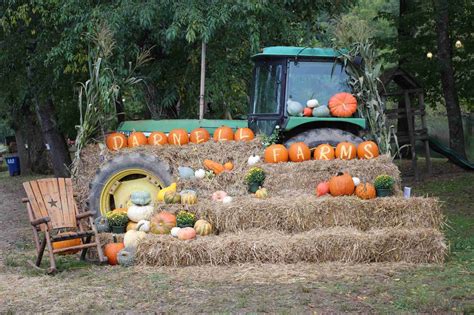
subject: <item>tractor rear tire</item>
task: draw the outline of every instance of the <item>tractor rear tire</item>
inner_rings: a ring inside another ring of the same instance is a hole
[[[127,170],[140,170],[136,173],[144,173],[149,174],[155,178],[160,183],[165,186],[172,184],[172,178],[170,170],[170,166],[153,155],[134,152],[133,153],[121,154],[111,159],[98,169],[93,180],[90,184],[90,190],[88,200],[88,209],[95,212],[95,217],[101,216],[101,203],[103,203],[102,196],[103,191],[115,176],[120,173],[127,172]]]
[[[338,143],[346,141],[356,144],[362,143],[363,139],[349,132],[340,129],[332,128],[318,128],[305,131],[292,137],[285,141],[285,146],[289,147],[292,143],[299,142],[303,142],[308,145],[309,148],[314,148],[321,144],[329,144],[336,147]]]

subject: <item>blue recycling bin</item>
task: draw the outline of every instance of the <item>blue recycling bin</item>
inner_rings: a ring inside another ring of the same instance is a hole
[[[10,176],[20,175],[20,162],[19,157],[15,156],[11,157],[5,157],[6,161],[9,171]]]

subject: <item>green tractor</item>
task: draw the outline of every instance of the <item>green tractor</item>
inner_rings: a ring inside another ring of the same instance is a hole
[[[357,144],[363,141],[361,137],[366,127],[365,119],[356,117],[344,118],[325,116],[293,116],[289,114],[289,106],[295,103],[305,106],[308,100],[316,100],[321,105],[327,105],[330,97],[339,92],[350,92],[347,75],[342,64],[338,62],[339,53],[335,49],[324,48],[283,47],[266,47],[263,52],[253,56],[254,66],[251,99],[247,120],[198,120],[186,119],[125,121],[120,124],[118,131],[128,134],[134,130],[143,132],[147,135],[158,130],[167,133],[176,128],[182,128],[190,132],[194,129],[201,127],[206,129],[212,134],[216,128],[225,125],[232,128],[249,127],[257,134],[270,135],[279,127],[285,146],[295,142],[303,141],[311,148],[323,143],[328,143],[335,146],[338,142],[349,141]],[[91,186],[89,201],[91,207],[104,213],[114,208],[123,207],[130,190],[141,188],[149,191],[154,195],[158,190],[171,183],[171,176],[163,164],[156,157],[133,155],[135,156],[120,156],[108,162],[99,171]]]

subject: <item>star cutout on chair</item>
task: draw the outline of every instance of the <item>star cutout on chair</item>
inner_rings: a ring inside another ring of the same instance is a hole
[[[56,201],[51,198],[50,197],[50,201],[47,202],[49,203],[51,207],[57,207],[57,201]]]

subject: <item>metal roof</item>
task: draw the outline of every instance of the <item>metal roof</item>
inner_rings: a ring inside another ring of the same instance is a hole
[[[282,56],[314,57],[331,58],[335,58],[340,56],[342,53],[332,48],[317,48],[305,47],[283,46],[273,46],[271,47],[267,47],[263,49],[263,52],[252,56],[252,60],[253,59],[261,57]]]

